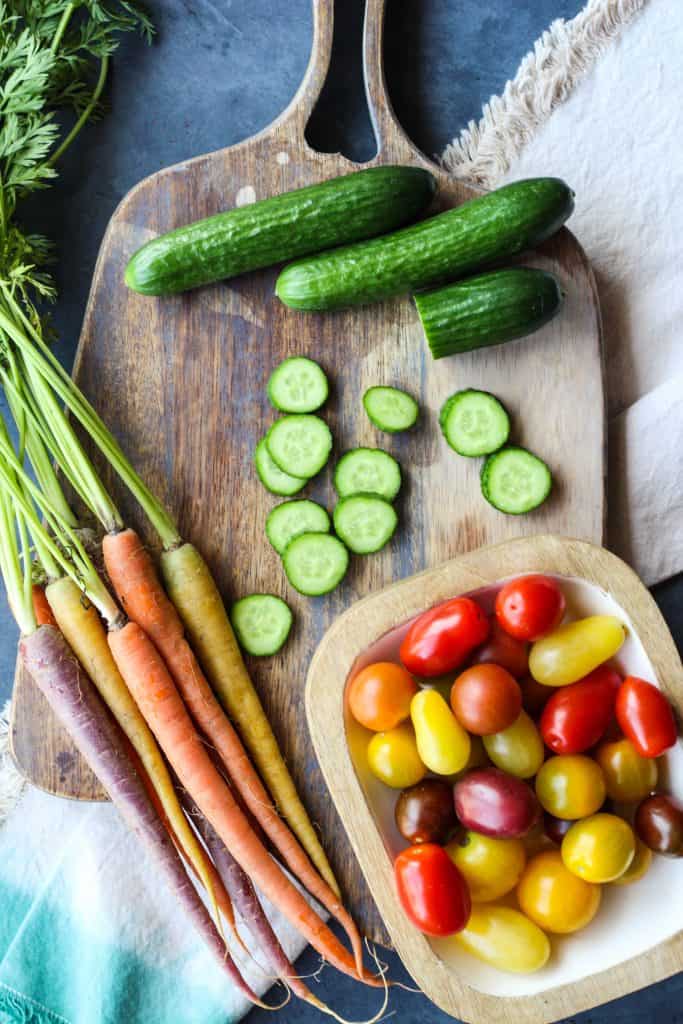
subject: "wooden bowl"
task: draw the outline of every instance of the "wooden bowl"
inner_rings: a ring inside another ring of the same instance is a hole
[[[633,672],[655,679],[683,717],[683,666],[665,623],[652,597],[628,565],[601,547],[556,536],[540,536],[483,548],[396,584],[355,604],[328,630],[311,663],[306,686],[306,710],[312,739],[324,776],[365,877],[397,952],[423,992],[444,1011],[472,1024],[503,1020],[521,1024],[556,1021],[679,972],[683,959],[683,861],[657,857],[649,874],[634,887],[604,887],[603,907],[587,930],[565,938],[553,937],[553,956],[547,966],[535,974],[522,976],[495,971],[461,951],[429,940],[410,924],[399,905],[393,885],[392,860],[398,848],[399,835],[392,829],[389,792],[372,778],[362,765],[367,734],[352,721],[345,709],[344,687],[352,670],[361,666],[369,648],[376,643],[392,646],[386,634],[429,607],[452,596],[488,588],[507,577],[536,570],[565,577],[570,606],[578,593],[579,610],[585,614],[611,603],[629,628],[624,661]],[[683,787],[683,748],[680,742],[667,756],[668,780],[679,793]]]

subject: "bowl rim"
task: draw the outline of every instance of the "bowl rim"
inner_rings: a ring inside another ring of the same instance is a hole
[[[628,614],[654,668],[659,684],[683,718],[683,666],[671,634],[652,596],[629,565],[604,548],[585,541],[554,535],[539,535],[483,547],[391,585],[356,602],[339,617],[323,637],[311,661],[306,681],[305,708],[311,737],[322,772],[364,876],[400,958],[423,992],[442,1010],[471,1024],[482,1024],[507,1017],[516,1024],[545,1024],[590,1008],[677,973],[683,961],[683,929],[640,954],[592,975],[527,996],[494,995],[474,989],[436,954],[426,938],[406,918],[395,896],[390,858],[373,819],[350,756],[344,721],[344,689],[355,659],[390,629],[448,598],[527,572],[546,572],[581,578],[608,592]]]

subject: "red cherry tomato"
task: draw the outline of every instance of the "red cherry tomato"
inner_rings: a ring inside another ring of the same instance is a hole
[[[560,623],[565,611],[565,598],[558,584],[552,578],[541,575],[530,575],[515,579],[504,585],[497,595],[495,605],[495,613],[499,623],[506,632],[519,640],[534,641],[548,634]]]
[[[490,634],[486,642],[475,653],[470,662],[472,665],[487,663],[495,664],[505,669],[518,680],[528,675],[528,644],[524,641],[518,640],[505,631],[494,616],[490,616]]]
[[[431,842],[408,847],[400,853],[393,864],[399,898],[406,914],[415,926],[426,934],[434,936],[448,936],[461,931],[467,923],[471,910],[471,901],[468,887],[461,873],[442,847]]]
[[[577,754],[586,751],[600,740],[611,721],[617,693],[622,681],[617,672],[604,664],[576,683],[555,690],[543,709],[540,721],[540,730],[545,743],[555,754]]]
[[[677,729],[672,709],[667,699],[656,686],[640,678],[631,675],[625,679],[617,694],[616,703],[616,717],[623,732],[642,757],[657,757],[676,743]]]
[[[442,675],[460,666],[476,646],[483,643],[489,633],[489,622],[481,607],[471,598],[459,597],[441,604],[420,616],[411,626],[401,645],[399,657],[409,672],[422,677],[432,677]]]

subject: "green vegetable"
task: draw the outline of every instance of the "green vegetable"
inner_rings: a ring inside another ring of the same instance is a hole
[[[133,255],[125,271],[125,283],[135,291],[149,295],[176,293],[310,253],[383,233],[414,220],[430,203],[435,190],[435,180],[429,172],[421,168],[388,166],[367,169],[221,213],[176,229],[148,242]]]
[[[386,236],[300,260],[285,268],[277,278],[276,293],[285,304],[298,310],[329,310],[371,302],[431,286],[461,276],[534,245],[554,234],[573,211],[573,194],[565,183],[556,178],[538,178],[513,183],[432,218]]]
[[[419,406],[413,397],[405,392],[396,388],[387,386],[375,386],[367,390],[363,397],[363,404],[366,412],[373,425],[384,432],[395,433],[410,429],[416,423],[419,413]]]
[[[286,603],[279,597],[267,594],[252,594],[237,601],[231,606],[230,619],[241,647],[251,655],[260,656],[272,655],[281,649],[288,637],[292,623],[292,613]]]
[[[488,502],[501,512],[517,515],[531,511],[543,503],[549,495],[552,488],[552,476],[548,467],[540,458],[521,447],[510,446],[502,449],[489,457],[484,464],[481,475],[481,488],[484,496]]]
[[[563,297],[558,281],[550,274],[537,269],[519,268],[495,271],[464,280],[441,289],[416,295],[415,302],[432,355],[438,358],[510,341],[534,332],[553,318],[561,308]]]
[[[259,478],[268,491],[279,496],[291,496],[303,489],[308,481],[306,478],[299,478],[283,472],[272,459],[267,448],[266,437],[258,442],[254,454],[254,463]]]
[[[336,533],[351,551],[357,554],[367,554],[376,552],[385,546],[394,534],[398,521],[397,513],[390,503],[374,495],[357,494],[341,499],[334,510],[334,524]]]
[[[442,432],[447,442],[458,454],[471,457],[485,455],[495,452],[508,441],[510,430],[510,422],[508,414],[500,401],[494,396],[486,392],[470,389],[457,392],[449,397],[442,407],[439,420]]]
[[[300,478],[312,478],[326,465],[332,446],[332,436],[329,428],[325,422],[317,416],[307,414],[284,416],[277,420],[270,429],[266,437],[268,452],[277,466],[284,472]]]
[[[273,508],[267,517],[266,526],[266,533],[270,542],[278,554],[282,555],[291,540],[303,533],[325,533],[330,531],[330,520],[327,511],[315,502],[308,500],[295,500],[282,503]]]
[[[392,502],[400,490],[401,482],[401,471],[398,462],[390,455],[382,450],[360,447],[347,452],[337,463],[334,474],[334,486],[341,498],[360,493],[373,494]]]
[[[283,564],[288,580],[297,591],[308,596],[318,596],[327,593],[335,588],[345,576],[349,562],[349,553],[341,541],[327,533],[306,533],[300,535],[291,541],[284,552]]]
[[[281,412],[294,413],[304,413],[313,412],[322,406],[327,399],[329,391],[327,377],[319,365],[312,360],[305,357],[290,357],[282,362],[271,374],[268,384],[268,396],[273,406]]]

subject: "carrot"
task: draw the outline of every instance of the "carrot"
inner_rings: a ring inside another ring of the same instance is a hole
[[[32,588],[32,603],[35,616],[38,625],[47,625],[58,626],[46,595],[45,590],[41,585],[34,584]]]
[[[185,637],[180,618],[164,591],[151,558],[134,531],[127,529],[119,533],[105,535],[103,549],[108,574],[123,606],[130,618],[145,630],[165,660],[173,679],[198,727],[216,749],[227,769],[232,783],[242,796],[248,808],[281,854],[286,864],[308,890],[343,926],[352,944],[359,974],[362,970],[363,951],[361,938],[353,921],[336,895],[315,870],[294,835],[277,813],[240,740],[205,678]]]
[[[280,751],[277,741],[246,667],[221,596],[207,564],[193,545],[185,543],[180,546],[162,553],[160,562],[165,587],[182,620],[192,645],[214,691],[237,727],[246,746],[279,811],[286,819],[316,868],[338,897],[340,893],[334,874]]]
[[[359,977],[354,959],[310,906],[255,835],[232,795],[229,787],[213,764],[192,722],[161,655],[142,628],[130,620],[126,625],[109,633],[108,640],[117,665],[182,785],[192,796],[202,813],[212,825],[232,855],[268,899],[293,923],[316,950],[341,971],[352,977]],[[362,980],[378,986],[383,983],[363,971]]]
[[[223,970],[249,1000],[260,1006],[264,1005],[245,981],[226,950],[224,942],[189,879],[178,854],[169,839],[127,755],[121,732],[109,715],[100,697],[58,629],[50,625],[42,625],[20,640],[20,654],[28,671],[47,699],[53,710],[102,784],[128,826],[144,845],[158,872],[175,894]]]

